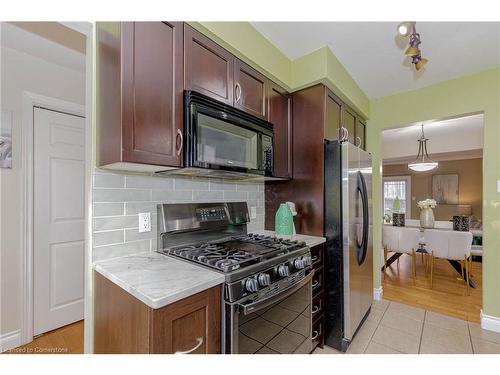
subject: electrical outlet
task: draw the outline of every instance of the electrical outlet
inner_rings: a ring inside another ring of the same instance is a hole
[[[150,232],[151,230],[151,213],[149,212],[145,213],[139,213],[139,232]]]
[[[252,206],[251,209],[250,218],[252,219],[256,219],[257,217],[257,210],[255,206]]]

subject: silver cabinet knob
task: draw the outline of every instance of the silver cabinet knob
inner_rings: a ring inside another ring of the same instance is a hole
[[[265,287],[265,286],[269,286],[271,282],[271,278],[269,274],[263,273],[262,273],[258,275],[258,281],[260,285],[260,286]]]
[[[278,268],[278,274],[282,277],[286,277],[290,275],[290,271],[288,265],[280,265]]]
[[[245,281],[245,287],[248,292],[257,292],[258,290],[258,282],[256,278],[250,278]]]

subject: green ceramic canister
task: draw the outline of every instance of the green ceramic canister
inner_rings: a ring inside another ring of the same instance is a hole
[[[292,212],[287,204],[281,203],[276,213],[275,218],[275,235],[285,235],[289,236],[293,235],[293,216]]]

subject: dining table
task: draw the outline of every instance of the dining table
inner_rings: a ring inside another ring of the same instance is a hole
[[[462,268],[460,262],[456,260],[447,259],[448,262],[462,278]],[[419,248],[414,252],[427,255],[429,254],[425,247],[425,236],[424,234],[419,243]],[[385,263],[386,268],[387,268],[400,257],[404,253],[395,252],[392,256],[388,258],[386,264]],[[472,288],[477,288],[477,283],[473,277],[469,276],[469,286]],[[425,229],[418,226],[406,226],[400,228],[415,228],[419,229],[423,233],[425,233]],[[440,229],[435,229],[433,230],[452,231],[453,229],[444,228]],[[381,269],[382,273],[384,269],[384,265],[382,265]],[[383,226],[388,225],[387,223]]]

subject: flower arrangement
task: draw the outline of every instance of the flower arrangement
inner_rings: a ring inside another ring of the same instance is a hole
[[[424,199],[426,200],[419,201],[417,204],[417,205],[420,209],[431,208],[435,208],[437,205],[436,201],[433,199]]]

